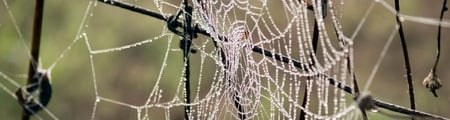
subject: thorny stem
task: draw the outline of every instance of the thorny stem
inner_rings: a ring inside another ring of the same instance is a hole
[[[409,88],[408,91],[410,99],[410,105],[411,109],[415,110],[415,103],[414,90],[412,81],[411,70],[409,59],[408,51],[405,38],[403,29],[399,14],[400,10],[399,4],[399,0],[395,0],[395,8],[397,12],[396,15],[396,19],[397,23],[399,26],[399,33],[401,41],[402,49],[403,51],[405,64],[406,70],[407,79],[408,87]],[[412,120],[414,120],[414,117],[412,117]]]
[[[372,99],[378,107],[390,110],[395,112],[416,116],[425,117],[442,120],[448,120],[447,118],[440,116],[427,113],[415,110],[410,109],[400,106],[392,104],[382,101],[376,99]],[[115,6],[135,12],[139,13],[160,19],[161,20],[167,21],[167,17],[166,17],[159,13],[137,6],[129,4],[124,2],[111,0],[98,0],[98,1],[109,4],[110,5]],[[305,65],[304,65],[298,61],[289,58],[276,53],[272,53],[271,51],[263,49],[257,46],[253,46],[252,49],[254,52],[265,55],[267,57],[272,57],[279,61],[286,63],[291,63],[296,67],[301,69],[305,69]],[[352,88],[347,85],[346,85],[323,73],[319,73],[315,76],[319,77],[323,77],[326,78],[331,85],[335,85],[338,88],[348,93],[353,94],[353,92]],[[210,36],[210,34],[206,32],[207,31],[200,28],[196,27],[194,28],[193,28],[196,33],[200,33],[207,36]],[[176,25],[181,26],[183,26],[183,23],[182,23],[175,21]]]

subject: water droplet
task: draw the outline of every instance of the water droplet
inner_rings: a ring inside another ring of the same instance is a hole
[[[404,22],[405,20],[405,18],[401,16],[399,18],[401,22]]]
[[[373,108],[375,109],[370,109],[370,111],[375,113],[379,111],[377,108]]]

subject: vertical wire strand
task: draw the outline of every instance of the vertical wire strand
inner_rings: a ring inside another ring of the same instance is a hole
[[[183,16],[185,17],[183,35],[183,39],[179,42],[184,42],[183,51],[183,60],[185,64],[185,101],[187,105],[185,107],[185,120],[189,120],[189,115],[191,111],[190,102],[191,104],[190,96],[191,92],[190,85],[190,65],[189,54],[191,50],[191,45],[193,37],[193,31],[191,25],[191,17],[192,9],[189,5],[187,0],[184,0],[183,2],[184,10],[184,14]]]
[[[408,52],[407,45],[405,38],[404,33],[400,16],[399,17],[400,11],[399,0],[395,0],[395,8],[397,12],[396,13],[396,21],[399,26],[399,32],[403,54],[405,64],[408,87],[408,91],[410,100],[410,108],[414,110],[416,109],[415,106],[414,88],[413,87],[411,71],[411,67],[410,65]],[[414,120],[414,117],[412,117],[412,120]]]
[[[441,26],[442,28],[441,24],[444,14],[448,9],[446,5],[447,1],[448,0],[444,0],[443,2],[443,6],[441,11],[439,23],[438,29],[437,40],[437,53],[435,63],[433,67],[433,76],[437,76],[437,67],[440,59],[441,43]],[[436,93],[435,89],[432,89],[432,91],[435,97],[438,97],[437,93]],[[437,80],[440,87],[441,82],[438,77]],[[437,87],[436,89],[438,89]]]
[[[31,53],[31,57],[29,60],[29,66],[27,82],[26,84],[28,85],[32,84],[33,79],[32,81],[34,75],[36,74],[39,61],[39,56],[40,42],[41,34],[42,22],[43,12],[44,0],[36,0],[35,3],[33,26],[32,35],[32,40],[30,52]],[[29,120],[30,118],[30,114],[28,113],[26,108],[25,105],[21,105],[23,108],[22,116],[22,120]]]
[[[440,20],[438,28],[437,41],[437,54],[435,63],[433,67],[433,71],[436,72],[437,70],[437,66],[440,58],[441,40],[441,26],[442,28],[441,24],[444,14],[445,10],[446,12],[448,8],[446,6],[447,0],[445,0],[443,1],[443,5],[440,15]]]

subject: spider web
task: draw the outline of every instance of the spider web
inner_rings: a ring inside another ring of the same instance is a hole
[[[192,47],[198,51],[189,55],[190,63],[191,103],[186,103],[185,96],[185,66],[189,63],[183,63],[183,51],[178,47],[181,37],[171,32],[163,22],[145,16],[114,8],[94,0],[72,7],[61,7],[73,3],[52,3],[44,15],[60,14],[57,9],[64,9],[76,16],[65,18],[79,21],[68,23],[44,23],[42,53],[40,66],[50,72],[55,93],[48,107],[35,116],[40,119],[184,119],[185,106],[190,106],[189,119],[240,119],[244,116],[248,119],[299,119],[303,113],[306,119],[361,119],[361,113],[353,95],[339,89],[337,84],[330,84],[330,79],[354,88],[353,75],[357,74],[361,92],[371,92],[375,97],[405,106],[408,100],[404,91],[406,87],[402,77],[404,73],[401,66],[391,67],[401,63],[392,53],[400,50],[393,50],[398,27],[394,20],[396,12],[390,1],[325,1],[310,1],[284,0],[276,1],[254,0],[210,0],[206,1],[196,0],[190,1],[194,11],[191,16],[198,27],[205,30],[210,36],[201,35],[193,40]],[[11,119],[20,116],[21,110],[16,104],[15,90],[23,86],[27,60],[30,56],[26,32],[29,28],[24,25],[32,15],[17,11],[28,3],[15,2],[3,0],[4,9],[1,9],[0,33],[2,53],[0,75],[1,98],[10,103],[1,115]],[[439,24],[438,9],[429,13],[437,13],[429,16],[414,12],[401,14],[402,22],[417,28],[435,29]],[[178,1],[158,1],[124,1],[157,11],[167,17],[182,9],[182,3]],[[412,40],[413,47],[423,48],[425,52],[412,51],[414,58],[432,58],[434,54],[434,42],[425,44],[423,39],[434,38],[436,32],[426,29],[410,33],[433,34]],[[448,88],[444,87],[438,100],[419,100],[417,104],[426,103],[437,106],[441,103],[449,104]],[[430,65],[415,64],[418,83],[428,74]],[[424,108],[425,111],[448,117],[447,108]],[[417,94],[423,97],[430,94],[426,89],[420,89],[421,85],[415,85]],[[317,37],[318,42],[316,51],[313,43],[315,22],[319,33]],[[382,90],[390,84],[405,85],[392,91]],[[55,24],[68,31],[60,32],[55,26],[53,30],[45,29],[48,24]],[[421,8],[431,8],[415,1],[408,5]],[[412,63],[431,63],[432,59],[420,59]],[[382,119],[385,115],[369,113],[369,117]],[[448,33],[449,21],[445,19],[441,24]],[[448,56],[443,55],[442,65],[448,63]],[[280,61],[277,55],[285,56],[287,62]],[[307,8],[306,1],[313,6],[313,12]],[[396,101],[394,96],[399,96],[403,102]],[[437,7],[443,4],[439,1],[434,1]],[[254,50],[258,48],[265,51],[259,53]],[[413,46],[424,43],[427,47]],[[327,9],[322,9],[322,4],[327,4]],[[450,78],[442,74],[441,79]],[[440,67],[442,72],[449,69]],[[449,35],[443,35],[444,40]],[[365,52],[368,48],[374,50]],[[396,70],[400,72],[389,73]]]

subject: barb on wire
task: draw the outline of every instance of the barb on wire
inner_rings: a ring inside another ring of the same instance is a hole
[[[436,59],[433,67],[428,76],[423,80],[423,84],[426,88],[430,89],[430,93],[431,91],[435,97],[438,97],[436,90],[442,87],[442,81],[438,78],[437,73],[437,67],[439,62],[440,56],[441,32],[441,23],[443,18],[444,12],[446,12],[448,9],[446,5],[447,1],[448,0],[443,0],[443,6],[440,15],[440,21],[438,26],[437,43]]]
[[[373,101],[377,107],[387,109],[396,112],[409,115],[416,116],[424,117],[442,120],[449,120],[444,117],[423,112],[406,108],[404,107],[388,103],[377,99],[373,99]],[[167,17],[159,13],[151,11],[147,9],[119,1],[109,0],[97,0],[107,4],[125,9],[160,19],[167,22]],[[271,57],[279,61],[286,63],[291,63],[296,67],[302,69],[306,69],[307,65],[303,64],[298,61],[276,53],[270,51],[257,46],[252,46],[252,51],[263,55],[267,57]],[[315,76],[325,78],[330,84],[336,86],[344,91],[348,93],[353,94],[352,88],[345,84],[340,82],[326,74],[322,73],[319,73]],[[210,37],[210,34],[206,32],[206,30],[200,28],[197,26],[192,28],[194,32],[202,34]],[[184,26],[184,24],[176,21],[173,22],[178,26]],[[227,41],[225,37],[218,36],[221,41]],[[113,2],[113,4],[110,3]]]
[[[168,29],[177,35],[184,37],[179,41],[179,45],[180,49],[182,49],[183,53],[184,73],[183,75],[184,79],[184,101],[186,104],[190,104],[191,102],[190,98],[191,93],[190,84],[190,64],[189,53],[195,53],[196,51],[197,50],[191,48],[192,40],[197,37],[195,32],[194,32],[192,27],[191,24],[192,19],[191,16],[193,8],[189,6],[187,0],[183,0],[183,6],[184,10],[180,9],[178,11],[175,15],[171,15],[167,20],[167,25]],[[188,105],[186,105],[184,110],[185,120],[189,120],[190,118],[191,107]],[[182,26],[178,26],[180,22],[178,20],[181,15],[183,15],[185,19],[184,20],[185,25],[184,23]],[[183,28],[183,32],[178,31],[176,27],[181,27]]]

